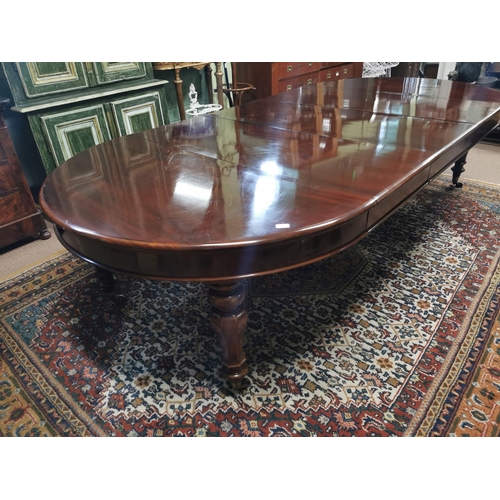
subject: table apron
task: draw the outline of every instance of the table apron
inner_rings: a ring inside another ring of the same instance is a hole
[[[284,271],[312,263],[339,252],[358,241],[367,234],[367,212],[363,212],[342,224],[294,239],[237,247],[203,250],[153,250],[114,245],[56,227],[55,231],[62,244],[70,251],[87,261],[117,274],[126,274],[150,279],[188,281],[232,281],[244,278]]]

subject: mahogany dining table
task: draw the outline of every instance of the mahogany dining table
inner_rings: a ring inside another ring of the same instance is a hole
[[[148,279],[203,282],[207,284],[212,326],[221,341],[223,373],[235,388],[249,371],[242,343],[247,323],[243,279],[297,268],[335,254],[360,240],[447,167],[454,164],[452,183],[459,188],[467,152],[500,123],[500,91],[474,84],[419,78],[362,78],[325,82],[293,90],[242,105],[108,141],[81,152],[52,171],[40,189],[40,205],[45,215],[55,224],[56,235],[68,250],[96,266],[97,274],[105,290],[112,293],[116,274],[122,273]]]

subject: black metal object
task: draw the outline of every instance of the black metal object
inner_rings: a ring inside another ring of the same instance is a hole
[[[459,180],[460,175],[465,171],[464,165],[466,164],[466,159],[468,151],[465,154],[456,161],[454,166],[451,169],[453,173],[452,182],[457,188],[461,188],[463,185]]]
[[[229,81],[228,71],[227,69],[227,65],[225,62],[223,63],[224,69],[225,79],[226,83],[226,87],[229,91],[232,87],[232,85]],[[228,99],[230,108],[231,107],[233,107],[233,102],[232,97],[230,92],[227,92],[226,95]]]
[[[455,70],[450,72],[447,79],[455,81],[472,83],[476,81],[480,75],[483,62],[458,62],[456,65]]]

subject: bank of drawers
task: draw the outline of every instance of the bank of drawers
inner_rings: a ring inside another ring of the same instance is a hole
[[[353,63],[344,64],[334,63],[278,63],[278,93],[291,90],[295,88],[331,80],[339,80],[353,77],[354,73],[354,67]]]
[[[362,63],[344,62],[268,62],[264,63],[237,63],[237,80],[251,83],[257,90],[245,93],[246,101],[264,97],[292,90],[296,88],[333,80],[338,80],[362,76]]]

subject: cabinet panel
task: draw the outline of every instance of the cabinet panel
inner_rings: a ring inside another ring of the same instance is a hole
[[[82,151],[92,146],[111,139],[111,135],[106,120],[104,109],[102,105],[98,105],[59,113],[53,113],[41,116],[42,127],[46,135],[57,165]]]
[[[159,92],[152,92],[141,96],[110,102],[117,125],[119,135],[121,136],[142,131],[164,125],[162,105]]]
[[[21,81],[27,97],[35,97],[85,88],[89,86],[83,63],[77,62],[17,62],[16,66],[21,76]]]
[[[98,84],[103,84],[115,82],[128,79],[141,78],[146,76],[146,68],[144,62],[94,62],[93,66]]]

